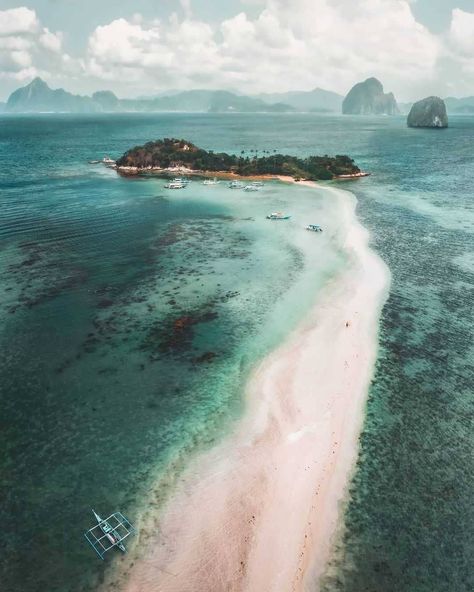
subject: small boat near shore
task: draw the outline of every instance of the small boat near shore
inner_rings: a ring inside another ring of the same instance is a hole
[[[185,177],[177,177],[179,178],[175,178],[171,181],[174,183],[180,183],[184,185],[188,185],[190,183],[190,179],[189,179]]]
[[[103,519],[92,509],[97,524],[85,532],[84,536],[102,560],[106,552],[115,547],[123,552],[127,551],[122,541],[135,532],[134,528],[121,512],[115,512],[105,519]]]
[[[287,215],[281,212],[274,212],[266,216],[267,219],[272,220],[287,220],[291,218],[291,215]]]
[[[315,224],[309,224],[306,226],[306,230],[314,232],[321,232],[323,231],[321,227],[319,225]]]
[[[259,186],[258,186],[251,184],[250,185],[246,185],[244,188],[244,191],[250,192],[254,192],[259,191]]]
[[[239,181],[231,181],[228,185],[229,188],[234,189],[243,189],[245,186],[243,182]]]
[[[122,551],[125,552],[126,550],[122,542],[121,541],[120,536],[114,529],[106,520],[102,520],[102,519],[92,508],[92,511],[102,532],[106,535],[107,539],[114,545]]]
[[[174,180],[165,184],[164,187],[168,189],[184,189],[186,186],[186,184],[181,181],[175,180]]]
[[[217,177],[212,178],[214,179],[205,179],[203,182],[204,185],[208,185],[208,186],[212,185],[216,185],[220,183],[220,182],[217,178]]]
[[[107,156],[108,155],[104,156],[101,162],[105,165],[108,166],[114,166],[116,163],[116,161]]]

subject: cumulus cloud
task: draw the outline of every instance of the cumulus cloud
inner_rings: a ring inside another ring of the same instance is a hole
[[[0,79],[26,80],[40,74],[48,77],[53,69],[56,75],[62,71],[64,64],[71,58],[62,52],[62,34],[53,32],[42,26],[34,10],[24,7],[0,11]]]
[[[292,87],[309,88],[316,85],[330,87],[342,92],[351,84],[365,76],[378,75],[391,85],[402,76],[407,83],[433,77],[439,51],[439,40],[415,20],[407,0],[362,0],[356,3],[351,0],[271,0],[256,3],[262,7],[254,19],[242,12],[213,27],[192,17],[189,2],[182,0],[181,5],[186,8],[186,16],[181,22],[175,14],[167,22],[157,21],[148,24],[144,21],[119,19],[107,25],[97,27],[90,37],[88,53],[88,68],[93,75],[110,80],[122,78],[125,72],[135,80],[147,77],[175,87],[200,84],[206,86],[238,86],[243,91],[285,90]]]
[[[54,33],[50,31],[46,28],[44,28],[43,31],[39,37],[39,42],[44,48],[53,52],[58,53],[62,50],[62,33]]]
[[[447,81],[446,86],[448,90],[452,94],[473,94],[474,76],[474,13],[467,12],[460,9],[454,9],[452,12],[452,18],[450,28],[444,37],[443,58],[441,65],[440,78]]]
[[[125,83],[131,83],[129,94],[168,88],[231,88],[246,92],[277,91],[323,87],[344,93],[354,83],[369,76],[378,76],[387,88],[403,98],[413,98],[421,93],[460,89],[474,83],[474,14],[457,9],[453,10],[451,26],[447,33],[435,35],[415,19],[411,9],[412,0],[257,0],[241,0],[242,11],[220,22],[209,23],[198,19],[191,0],[178,0],[178,10],[167,19],[150,20],[137,13],[128,19],[120,18],[96,27],[90,34],[84,54],[76,59],[64,54],[62,33],[50,31],[38,18],[34,10],[24,7],[0,12],[0,76],[22,79],[36,73],[54,73],[56,77],[77,76],[92,88],[102,81],[112,88],[124,88]],[[459,72],[463,72],[465,80],[459,81]]]
[[[39,28],[39,23],[35,11],[29,9],[25,7],[21,7],[12,9],[0,11],[0,36],[13,36],[33,33]]]
[[[174,16],[165,23],[155,21],[148,25],[137,21],[131,22],[121,18],[114,21],[107,25],[97,27],[90,37],[88,51],[87,70],[95,76],[108,80],[121,79],[125,76],[130,80],[140,80],[144,78],[159,79],[163,82],[173,82],[175,78],[191,83],[206,73],[213,77],[220,69],[221,61],[212,28],[206,23],[187,19],[180,21]]]
[[[452,13],[452,19],[449,34],[449,40],[454,51],[463,55],[469,59],[474,60],[474,13],[466,12],[460,9],[454,9]]]

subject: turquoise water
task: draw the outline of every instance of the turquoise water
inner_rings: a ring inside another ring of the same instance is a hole
[[[259,149],[300,154],[347,153],[374,175],[342,186],[357,194],[359,216],[372,233],[374,245],[393,273],[392,290],[381,321],[381,344],[344,531],[325,584],[326,591],[461,591],[473,589],[474,518],[471,503],[474,482],[472,443],[474,434],[472,396],[474,361],[472,344],[474,263],[472,176],[474,120],[454,117],[446,131],[407,130],[401,118],[350,118],[309,115],[124,115],[106,116],[3,116],[0,121],[0,321],[1,522],[5,535],[0,541],[1,588],[9,591],[92,591],[113,562],[99,563],[84,544],[80,534],[89,524],[89,505],[102,513],[119,507],[134,519],[152,481],[162,479],[155,505],[158,509],[188,455],[226,432],[241,411],[241,389],[253,364],[287,335],[316,298],[318,290],[344,263],[338,242],[335,208],[315,190],[270,184],[255,195],[197,184],[169,196],[158,179],[119,179],[112,171],[86,163],[107,153],[114,158],[133,145],[164,136],[181,136],[209,149],[235,151]],[[292,211],[293,219],[289,225],[265,223],[264,214],[277,209]],[[320,222],[329,231],[315,236],[300,229],[308,221]]]
[[[245,378],[255,363],[285,338],[312,304],[318,290],[345,263],[337,233],[337,208],[326,203],[321,191],[269,182],[258,194],[228,189],[224,183],[209,188],[196,181],[182,192],[168,192],[162,179],[124,179],[102,166],[90,166],[87,161],[145,139],[150,120],[128,122],[123,118],[24,117],[4,119],[1,133],[0,312],[2,320],[0,370],[1,398],[1,524],[6,536],[1,539],[2,590],[69,591],[94,589],[114,560],[102,564],[85,543],[81,533],[91,525],[91,506],[103,514],[119,508],[133,520],[139,520],[141,506],[159,508],[189,455],[224,434],[239,415]],[[291,211],[291,221],[267,222],[265,215],[276,210]],[[304,231],[307,221],[317,221],[328,229],[321,236]],[[184,135],[183,123],[177,118],[175,135]]]

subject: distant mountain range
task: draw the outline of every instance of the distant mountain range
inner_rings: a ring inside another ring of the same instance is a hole
[[[75,95],[63,89],[52,89],[40,77],[13,92],[6,103],[0,103],[0,112],[20,113],[25,112],[63,112],[86,113],[113,112],[167,112],[171,111],[224,113],[235,112],[245,113],[256,112],[279,113],[300,112],[341,113],[344,97],[334,92],[318,88],[310,91],[296,91],[281,93],[264,93],[253,96],[243,95],[221,90],[205,90],[171,91],[153,96],[134,99],[119,99],[113,92],[105,90],[96,92],[91,96]],[[445,101],[449,113],[474,113],[474,97],[458,98],[449,97]],[[399,107],[402,112],[408,112],[413,104],[401,103]]]
[[[112,91],[99,91],[90,96],[75,95],[62,89],[53,90],[40,78],[35,78],[31,83],[12,92],[5,106],[5,112],[77,112],[81,113],[134,111],[143,112],[175,111],[220,113],[229,112],[265,112],[276,113],[302,111],[331,112],[339,112],[343,97],[333,92],[318,89],[307,92],[295,92],[268,94],[253,96],[240,95],[228,91],[218,90],[207,90],[173,91],[169,94],[160,94],[153,97],[134,99],[119,99]]]
[[[120,99],[110,91],[100,91],[95,93],[90,97],[71,94],[63,89],[52,90],[41,78],[36,78],[24,87],[18,89],[11,94],[6,104],[5,111],[10,112],[77,112],[81,113],[134,111],[141,112],[174,111],[205,112],[291,112],[295,110],[292,106],[280,102],[268,103],[258,98],[235,94],[227,91],[197,90],[179,92],[168,96],[159,96],[148,99]]]
[[[256,96],[267,103],[280,102],[289,105],[298,111],[307,112],[341,112],[342,101],[344,97],[334,92],[318,88],[311,91],[292,91],[284,93],[265,93]]]
[[[474,96],[469,96],[471,97],[459,98],[449,97],[444,99],[448,113],[455,114],[460,114],[467,113],[465,114],[474,113]]]

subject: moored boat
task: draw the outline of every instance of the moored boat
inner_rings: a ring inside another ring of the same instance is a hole
[[[287,220],[291,218],[291,215],[287,215],[281,212],[274,212],[266,216],[267,219],[272,220]]]
[[[186,187],[186,184],[181,181],[173,180],[166,184],[165,185],[164,187],[168,189],[182,189]]]
[[[220,181],[215,177],[212,179],[205,179],[203,182],[204,185],[216,185],[220,183]]]
[[[103,157],[102,162],[104,165],[108,166],[115,165],[116,163],[116,161],[112,159],[108,156],[107,155]]]
[[[319,225],[315,224],[309,224],[306,226],[306,230],[316,232],[322,232],[322,228]]]
[[[240,181],[233,181],[228,184],[229,189],[230,188],[233,189],[238,188],[240,189],[246,187],[243,185],[245,184]]]
[[[112,549],[117,548],[123,552],[127,552],[123,543],[129,536],[135,533],[135,529],[125,516],[120,512],[115,512],[103,520],[93,509],[92,511],[97,523],[96,525],[86,531],[84,535],[87,540],[99,557],[103,560],[106,553]]]
[[[259,187],[255,185],[251,184],[250,185],[246,185],[244,188],[245,191],[252,192],[259,191]]]
[[[121,537],[107,521],[108,520],[103,520],[92,508],[92,511],[96,519],[101,530],[106,536],[111,543],[125,553],[126,550],[124,546],[121,541]]]

